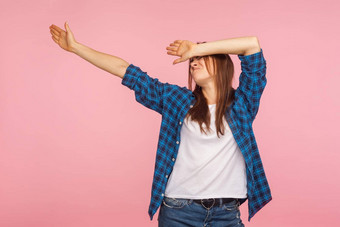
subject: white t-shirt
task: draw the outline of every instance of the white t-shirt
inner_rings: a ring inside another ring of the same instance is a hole
[[[165,196],[175,198],[201,199],[208,198],[247,198],[246,164],[243,156],[233,136],[229,126],[224,116],[225,133],[218,138],[216,133],[215,118],[215,114],[216,104],[209,104],[209,109],[211,114],[210,133],[207,130],[207,135],[200,132],[199,124],[190,120],[185,119],[181,131],[181,141],[178,152],[177,159],[174,165],[173,170],[169,177],[165,192]],[[202,126],[206,128],[205,124]]]

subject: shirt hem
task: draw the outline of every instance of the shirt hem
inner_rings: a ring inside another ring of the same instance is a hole
[[[170,195],[164,195],[167,197],[175,198],[192,199],[197,199],[214,198],[235,198],[244,199],[249,197],[242,195],[218,195],[208,196],[210,197],[206,196],[188,196],[178,195],[174,195],[168,196]]]

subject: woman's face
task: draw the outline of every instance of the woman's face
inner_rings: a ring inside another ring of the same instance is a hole
[[[203,57],[199,56],[195,56],[195,57],[189,59],[190,63],[190,72],[194,80],[199,86],[204,87],[204,85],[213,79],[213,75],[210,75],[208,71],[205,63]],[[213,66],[212,59],[210,56],[209,59],[210,68],[213,70]]]

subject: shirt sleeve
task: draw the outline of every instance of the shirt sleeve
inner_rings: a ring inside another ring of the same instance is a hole
[[[127,68],[122,80],[121,84],[128,87],[135,92],[135,97],[136,101],[140,103],[146,107],[155,111],[162,114],[163,108],[163,99],[165,87],[167,83],[160,82],[157,78],[153,78],[148,75],[147,72],[142,71],[140,68],[132,64],[130,64]]]
[[[236,96],[243,101],[245,105],[251,116],[252,120],[254,120],[259,108],[260,100],[262,94],[267,82],[266,75],[266,61],[263,55],[262,47],[259,52],[249,55],[238,55],[238,57],[241,61],[241,73],[239,79],[239,86],[236,90],[235,96]]]

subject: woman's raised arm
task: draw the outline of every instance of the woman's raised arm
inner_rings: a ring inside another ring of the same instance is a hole
[[[65,26],[66,31],[65,31],[57,26],[52,24],[49,28],[52,35],[52,39],[63,49],[70,52],[74,53],[87,61],[100,68],[108,72],[121,78],[123,78],[129,63],[122,59],[118,57],[97,51],[80,43],[75,40],[74,36],[67,23],[65,22],[64,26]]]

